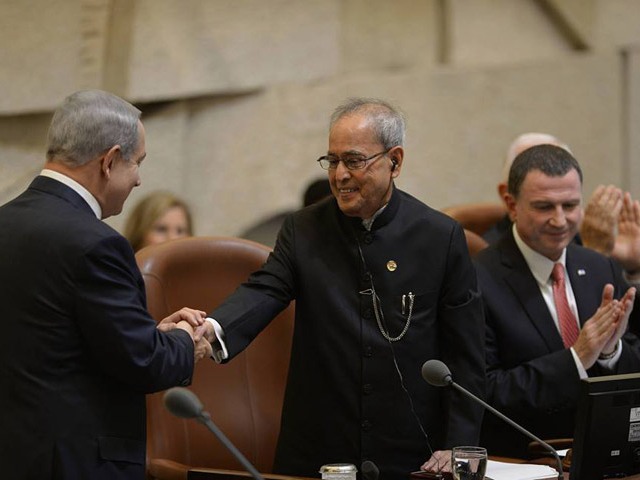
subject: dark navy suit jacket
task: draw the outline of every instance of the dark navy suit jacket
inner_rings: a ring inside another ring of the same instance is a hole
[[[176,330],[166,334],[157,331],[156,322],[147,313],[143,282],[131,248],[123,237],[96,217],[85,201],[75,191],[55,180],[40,175],[23,194],[0,208],[0,320],[3,324],[0,339],[0,469],[6,477],[17,480],[72,479],[143,479],[145,455],[145,393],[189,383],[193,367],[193,343],[186,331]]]
[[[483,298],[487,330],[487,401],[501,411],[542,439],[573,437],[575,411],[579,394],[579,375],[570,350],[564,348],[561,337],[535,280],[509,229],[497,243],[480,252],[475,258],[478,282]],[[616,289],[615,297],[620,298],[628,288],[616,263],[594,251],[572,244],[567,247],[566,266],[576,301],[581,325],[593,315],[601,303],[602,291],[606,283],[612,283]],[[481,442],[493,455],[526,456],[528,439],[500,420],[487,413],[484,418]],[[639,340],[633,333],[626,333],[623,338],[622,354],[614,372],[596,365],[587,371],[589,376],[636,372],[640,370]],[[630,323],[637,322],[639,310],[635,307]]]

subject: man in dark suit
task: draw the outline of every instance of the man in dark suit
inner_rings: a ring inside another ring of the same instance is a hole
[[[193,327],[202,323],[202,312],[185,308],[163,320],[160,330],[147,312],[143,282],[128,241],[100,219],[118,214],[131,190],[140,183],[139,166],[145,156],[145,138],[139,110],[118,97],[101,91],[84,91],[69,96],[53,116],[48,135],[47,161],[44,170],[21,195],[0,208],[0,317],[4,323],[0,341],[0,470],[5,478],[16,480],[72,479],[143,480],[145,472],[145,393],[190,383],[194,360],[209,353],[207,342],[200,342],[194,349]]]
[[[386,480],[407,480],[410,471],[418,470],[436,449],[440,449],[423,467],[430,470],[446,469],[451,456],[444,449],[463,444],[477,444],[482,412],[460,394],[429,386],[419,375],[424,361],[437,357],[447,363],[458,381],[478,395],[484,396],[483,320],[475,276],[460,225],[394,186],[403,164],[404,121],[400,113],[381,100],[355,99],[335,110],[330,126],[328,153],[317,161],[327,171],[333,196],[286,217],[273,252],[264,266],[210,315],[219,323],[219,339],[214,349],[223,362],[240,352],[292,299],[296,301],[296,325],[275,468],[276,472],[314,477],[324,463],[347,462],[360,466],[365,459],[375,462]]]
[[[640,370],[639,340],[627,330],[635,298],[635,288],[629,287],[626,280],[638,281],[637,272],[628,271],[625,279],[617,263],[594,251],[571,243],[582,218],[582,173],[577,162],[567,150],[553,145],[538,145],[523,151],[515,160],[510,170],[506,203],[514,225],[498,242],[480,253],[475,259],[479,283],[484,302],[487,327],[487,401],[541,438],[572,437],[580,378],[608,374],[632,372]],[[490,454],[523,457],[527,455],[528,439],[491,415],[485,415],[481,443],[488,448]],[[633,270],[640,269],[640,256],[627,264]]]

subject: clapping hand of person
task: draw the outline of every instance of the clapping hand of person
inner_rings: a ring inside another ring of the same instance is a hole
[[[608,256],[612,253],[616,240],[616,231],[619,218],[623,205],[623,195],[622,190],[612,185],[605,186],[600,184],[594,191],[586,206],[584,216],[580,228],[580,236],[584,246]]]
[[[585,369],[591,368],[603,352],[606,346],[613,342],[612,340],[618,330],[619,323],[622,319],[622,308],[619,301],[613,299],[614,288],[612,284],[607,284],[603,289],[601,305],[594,314],[584,324],[580,331],[578,338],[574,344],[573,348]]]
[[[619,307],[618,311],[619,318],[617,322],[617,326],[610,338],[601,350],[601,355],[608,356],[615,352],[618,342],[624,334],[626,332],[630,315],[633,309],[636,292],[636,287],[630,287],[623,297],[618,301]]]
[[[618,224],[617,228],[618,232],[615,240],[615,244],[611,255],[623,268],[629,274],[634,275],[640,273],[640,202],[632,199],[630,194],[627,191],[624,195],[622,208],[619,215]]]

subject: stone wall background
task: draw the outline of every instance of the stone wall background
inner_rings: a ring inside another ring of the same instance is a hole
[[[122,215],[107,221],[119,229],[136,200],[154,189],[170,189],[193,205],[197,235],[234,235],[264,217],[281,210],[298,208],[306,183],[324,174],[314,161],[327,149],[327,124],[332,108],[349,96],[378,96],[396,103],[408,116],[408,133],[405,164],[397,185],[438,209],[454,203],[496,200],[496,185],[507,146],[516,135],[529,130],[553,133],[569,144],[585,170],[585,196],[601,183],[615,183],[640,198],[640,2],[629,0],[331,0],[0,0],[0,204],[22,191],[43,165],[46,130],[52,111],[66,95],[81,88],[106,88],[140,106],[147,131],[148,158],[142,166],[143,185],[134,191]]]

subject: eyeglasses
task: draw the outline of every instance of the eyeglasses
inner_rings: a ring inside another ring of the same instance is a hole
[[[390,148],[386,150],[372,155],[368,157],[362,155],[352,154],[348,154],[342,157],[334,155],[326,155],[317,159],[317,161],[321,167],[326,170],[333,170],[337,168],[340,161],[342,161],[345,166],[348,170],[357,170],[365,168],[365,167],[369,161],[375,158],[388,153],[392,149]]]

